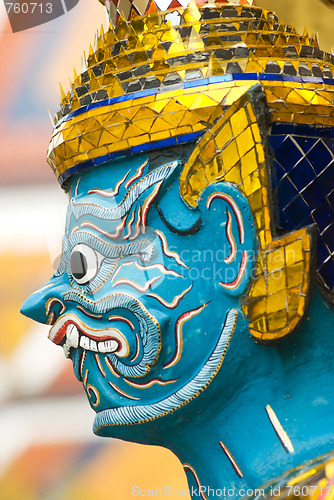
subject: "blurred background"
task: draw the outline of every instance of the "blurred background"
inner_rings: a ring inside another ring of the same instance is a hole
[[[13,34],[6,16],[4,4],[0,3],[0,252],[0,500],[131,500],[133,486],[146,489],[173,486],[183,489],[187,487],[182,467],[168,450],[94,437],[91,430],[94,415],[79,384],[72,373],[71,363],[65,359],[62,349],[56,348],[47,338],[49,327],[35,324],[19,314],[20,306],[26,297],[45,283],[53,273],[54,262],[59,253],[67,201],[45,160],[46,152],[52,129],[48,108],[53,116],[58,109],[59,97],[59,80],[67,93],[74,66],[80,73],[82,52],[88,50],[101,23],[107,28],[106,12],[96,0],[81,0],[74,9],[57,19],[41,26]],[[317,0],[257,0],[257,5],[273,10],[286,23],[295,25],[298,31],[303,31],[305,26],[319,33],[321,47],[329,52],[334,41],[333,33],[334,13]]]

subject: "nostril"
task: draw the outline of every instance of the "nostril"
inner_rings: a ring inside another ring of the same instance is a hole
[[[61,316],[65,311],[66,307],[63,302],[59,299],[53,297],[48,300],[45,305],[45,308],[47,319],[46,323],[49,325],[53,325],[56,321],[57,317]]]
[[[53,309],[55,309],[55,306],[58,306],[58,315],[59,315],[63,314],[66,309],[66,307],[62,301],[60,299],[56,298],[53,297],[48,300],[45,305],[46,315],[49,316]]]
[[[54,311],[52,311],[51,314],[50,313],[46,322],[46,324],[51,325],[51,326],[55,323],[57,318],[56,319],[56,315]]]

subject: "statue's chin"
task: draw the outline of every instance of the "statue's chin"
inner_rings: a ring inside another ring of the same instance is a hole
[[[196,397],[208,386],[219,370],[225,356],[227,348],[234,332],[237,316],[237,310],[231,309],[227,313],[221,334],[214,349],[205,364],[191,380],[170,396],[155,403],[147,405],[137,405],[106,409],[97,413],[93,426],[93,430],[96,435],[106,437],[110,436],[109,427],[119,425],[131,425],[144,423],[166,415],[176,410]]]

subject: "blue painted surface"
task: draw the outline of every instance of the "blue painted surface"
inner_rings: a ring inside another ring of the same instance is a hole
[[[334,314],[316,289],[308,316],[299,330],[275,347],[259,345],[250,338],[247,321],[241,311],[241,300],[247,290],[257,248],[253,219],[248,202],[235,187],[227,183],[215,183],[205,190],[195,211],[186,206],[179,196],[178,179],[181,168],[177,161],[165,167],[162,160],[160,177],[145,164],[147,157],[142,153],[72,177],[63,256],[59,270],[44,290],[35,293],[24,304],[21,312],[44,324],[48,320],[45,305],[56,299],[51,308],[56,321],[50,334],[55,343],[62,319],[67,318],[86,332],[106,331],[128,352],[115,351],[99,356],[100,368],[93,349],[88,348],[83,359],[83,348],[71,348],[71,355],[75,374],[84,384],[89,402],[97,413],[95,428],[97,434],[143,443],[158,444],[171,449],[183,463],[190,463],[201,479],[202,484],[216,491],[225,487],[233,489],[235,496],[242,496],[243,488],[255,488],[290,468],[332,449],[334,437],[332,418],[334,391],[332,362]],[[71,257],[76,249],[84,252],[85,244],[98,256],[95,273],[87,283],[78,284],[71,267]],[[272,406],[293,444],[296,453],[286,455],[264,411],[267,404]],[[133,240],[127,238],[129,226],[140,227],[139,210],[155,192],[155,197],[147,214],[147,223]],[[225,355],[213,356],[225,342],[226,322],[232,310],[238,313],[236,326]],[[221,283],[232,283],[241,268],[243,252],[249,257],[245,272],[235,289],[224,288]],[[177,326],[187,312],[195,313],[182,327],[183,343],[177,363]],[[220,440],[227,446],[243,473],[243,478],[238,478],[220,446]],[[233,200],[246,230],[243,241],[235,213],[227,200]],[[236,253],[231,262],[226,263],[231,254],[233,239],[236,244]],[[126,223],[118,238],[113,237],[125,217]],[[141,176],[125,186],[142,165]],[[117,195],[109,196],[122,178]],[[190,486],[196,486],[192,475],[187,473]],[[114,218],[125,210],[126,204],[130,207],[124,216]],[[272,140],[279,150],[281,138]],[[148,384],[139,389],[132,384]],[[157,300],[158,295],[169,307]],[[137,289],[127,279],[139,285]]]

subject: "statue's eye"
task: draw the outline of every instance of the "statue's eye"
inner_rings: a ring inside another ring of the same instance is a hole
[[[102,255],[101,255],[90,247],[84,244],[77,244],[72,250],[70,258],[70,271],[74,279],[78,284],[83,285],[87,284],[93,280],[97,273],[101,264],[101,260],[103,259]]]

